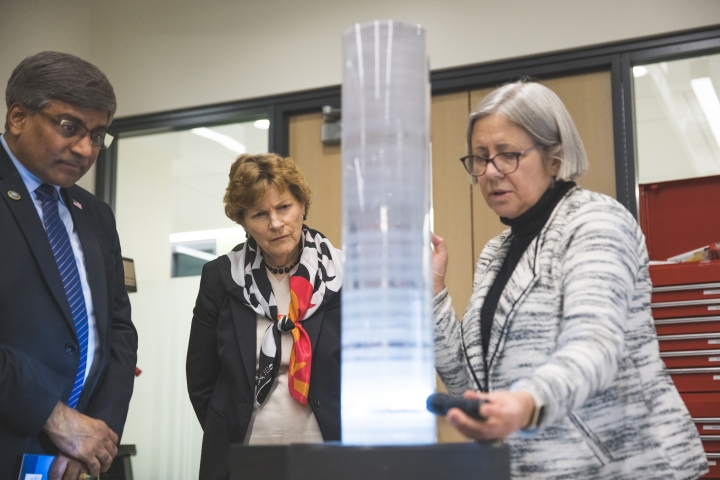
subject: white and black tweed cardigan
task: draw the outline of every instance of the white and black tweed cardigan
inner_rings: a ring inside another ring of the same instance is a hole
[[[622,205],[607,196],[575,187],[559,202],[542,231],[524,253],[500,297],[494,317],[488,351],[488,374],[484,371],[479,313],[484,299],[502,265],[510,243],[508,230],[489,242],[480,256],[475,274],[473,293],[462,322],[457,321],[446,289],[434,298],[436,368],[451,394],[460,396],[466,389],[527,390],[547,409],[540,428],[532,434],[516,432],[507,439],[512,451],[512,478],[551,479],[694,479],[707,472],[707,462],[696,429],[661,360],[649,305],[651,289],[644,237],[636,221]]]

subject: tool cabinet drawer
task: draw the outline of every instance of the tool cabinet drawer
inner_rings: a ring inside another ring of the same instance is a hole
[[[720,478],[720,453],[706,453],[709,467],[709,472],[701,478],[716,479]]]
[[[653,304],[658,303],[699,300],[706,299],[720,299],[720,281],[714,283],[694,284],[659,287],[653,288],[651,300]]]
[[[691,350],[689,351],[677,351],[661,352],[661,357],[668,369],[677,368],[702,367],[720,367],[720,350]]]
[[[720,298],[706,299],[682,301],[673,302],[651,303],[652,316],[655,319],[703,316],[715,316],[720,315]]]
[[[713,332],[709,333],[693,334],[671,335],[666,335],[658,336],[659,348],[661,352],[672,351],[695,350],[711,350],[720,349],[720,332]]]
[[[663,319],[657,319],[654,323],[658,335],[673,335],[684,334],[705,333],[720,332],[720,316],[710,316],[702,317],[686,317]]]
[[[680,395],[688,410],[692,418],[697,422],[697,419],[711,419],[720,417],[720,395],[716,393],[681,393]]]
[[[715,367],[711,368],[687,368],[667,369],[678,391],[682,393],[697,392],[720,392],[720,367]]]

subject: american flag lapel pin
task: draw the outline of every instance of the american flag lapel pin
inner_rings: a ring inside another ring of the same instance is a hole
[[[77,208],[81,209],[83,208],[81,203],[78,201],[74,199],[73,198],[73,203]]]

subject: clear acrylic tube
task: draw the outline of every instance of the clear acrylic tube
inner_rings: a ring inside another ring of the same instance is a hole
[[[345,254],[342,312],[342,443],[376,445],[435,443],[435,418],[425,409],[425,399],[435,390],[434,357],[431,318],[431,286],[429,226],[430,222],[429,108],[429,83],[424,30],[417,25],[391,21],[377,21],[353,26],[343,35],[342,134],[343,181],[343,247]]]

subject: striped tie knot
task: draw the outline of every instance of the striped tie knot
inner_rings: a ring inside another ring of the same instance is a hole
[[[58,193],[56,188],[48,184],[44,183],[38,187],[35,191],[38,197],[42,201],[58,201]]]

